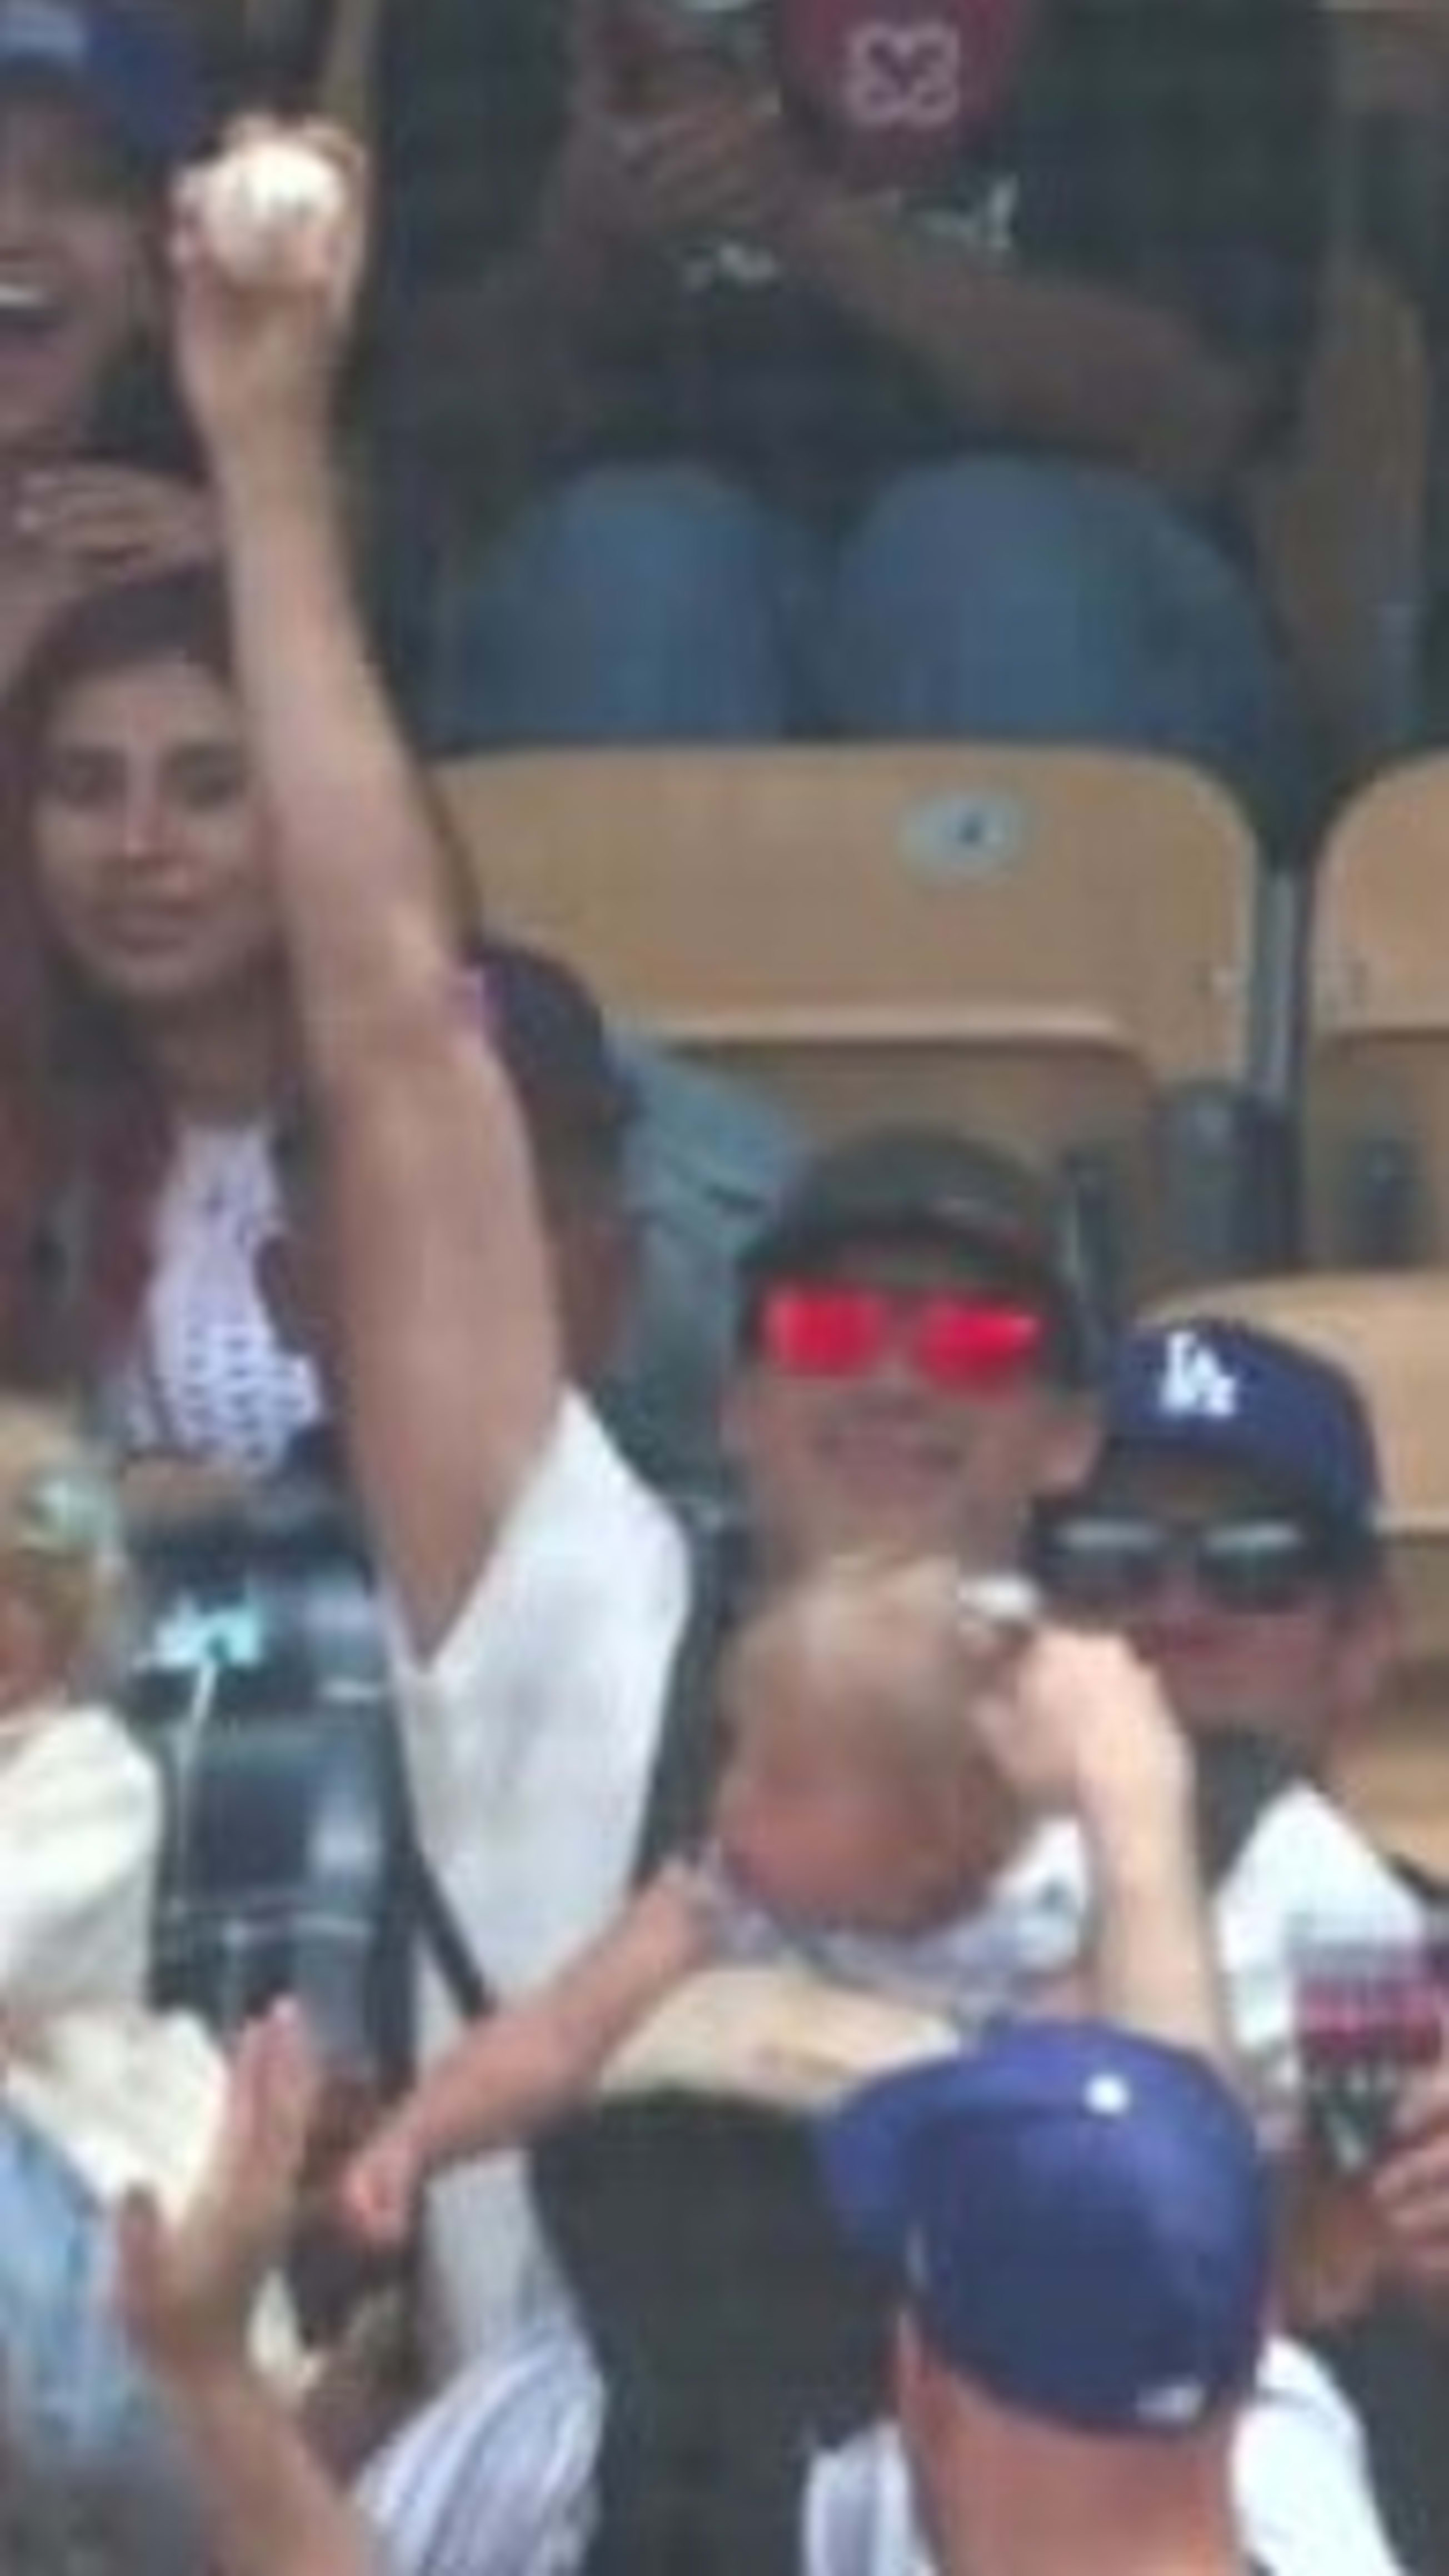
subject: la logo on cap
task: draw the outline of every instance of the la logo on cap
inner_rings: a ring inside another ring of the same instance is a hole
[[[1167,2431],[1189,2427],[1200,2421],[1209,2406],[1209,2391],[1202,2381],[1191,2378],[1166,2382],[1145,2390],[1139,2397],[1133,2410],[1135,2420],[1146,2428],[1154,2427]]]
[[[1177,1420],[1231,1421],[1239,1412],[1241,1390],[1239,1377],[1227,1367],[1208,1342],[1189,1329],[1173,1329],[1166,1337],[1155,1399],[1160,1416]]]

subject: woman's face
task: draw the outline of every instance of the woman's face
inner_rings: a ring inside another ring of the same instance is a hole
[[[153,214],[80,109],[63,96],[19,91],[0,101],[0,456],[40,462],[66,453],[86,436],[104,384],[121,355],[156,325],[159,308]]]
[[[277,930],[259,807],[251,786],[239,710],[230,690],[200,665],[178,654],[79,682],[60,702],[41,747],[32,828],[39,898],[52,935],[95,990],[139,1014],[163,1015],[215,1003],[271,967],[277,952]]]

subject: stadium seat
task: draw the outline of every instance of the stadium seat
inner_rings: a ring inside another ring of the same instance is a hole
[[[1327,840],[1321,862],[1312,950],[1311,1001],[1305,1060],[1309,1247],[1319,1261],[1370,1266],[1449,1260],[1449,757],[1432,756],[1399,765],[1381,775],[1343,810]]]
[[[1402,1639],[1385,1711],[1346,1754],[1341,1785],[1349,1799],[1391,1846],[1442,1874],[1449,1870],[1449,1268],[1391,1273],[1323,1272],[1215,1284],[1191,1302],[1289,1335],[1337,1360],[1351,1372],[1372,1405],[1385,1483],[1384,1529],[1400,1607]]]
[[[574,752],[484,756],[435,773],[467,865],[467,899],[504,929],[571,953],[614,1010],[715,1068],[772,1088],[820,1134],[887,1118],[944,1117],[1037,1154],[1059,1173],[1106,1290],[1127,1294],[1205,1269],[1252,1267],[1261,1250],[1252,1233],[1269,1195],[1242,1187],[1243,1134],[1253,1126],[1237,1086],[1245,1055],[1255,855],[1248,829],[1221,791],[1188,768],[1150,758],[1083,751],[883,745],[859,747]]]

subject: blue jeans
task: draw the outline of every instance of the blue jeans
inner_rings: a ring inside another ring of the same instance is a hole
[[[1200,762],[1238,794],[1271,848],[1290,855],[1304,826],[1310,764],[1295,694],[1248,579],[1219,549],[1143,481],[1103,468],[984,455],[906,471],[887,482],[845,537],[831,543],[707,470],[690,465],[612,466],[584,473],[528,507],[443,607],[422,718],[434,749],[562,742],[765,740],[819,735],[1063,740],[1154,749]]]

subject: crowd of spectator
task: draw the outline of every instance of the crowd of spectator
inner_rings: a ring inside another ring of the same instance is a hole
[[[1319,800],[1313,738],[1247,541],[1246,479],[1293,430],[1325,258],[1325,32],[1315,0],[1172,0],[1045,0],[469,0],[383,10],[377,144],[264,112],[318,55],[319,12],[266,11],[267,44],[205,44],[180,0],[0,0],[0,807],[6,819],[0,1134],[0,2200],[0,2576],[105,2564],[253,2576],[734,2576],[1025,2576],[1171,2565],[1185,2576],[1428,2576],[1449,2543],[1449,2094],[1438,2012],[1401,2084],[1321,2088],[1301,2016],[1310,1945],[1422,1970],[1440,1896],[1336,1803],[1341,1752],[1384,1695],[1396,1638],[1374,1429],[1359,1389],[1320,1358],[1211,1310],[1107,1334],[1039,1174],[965,1134],[889,1122],[824,1149],[610,1019],[571,965],[464,921],[427,757],[525,743],[948,735],[1136,745],[1190,757],[1243,799],[1274,865],[1301,862]],[[264,1728],[232,1670],[299,1694],[314,1738],[364,1690],[381,1701],[372,1805],[344,1812],[401,1963],[406,2043],[357,2010],[318,2020],[279,1940],[255,1982],[162,1973],[158,1910],[214,1897],[186,1803],[222,1729]],[[299,1490],[324,1497],[344,1605],[298,1670],[239,1638],[258,1596],[192,1589],[165,1635],[138,1571],[221,1527],[280,1527]],[[140,1667],[182,1683],[164,1767],[149,1736]]]

